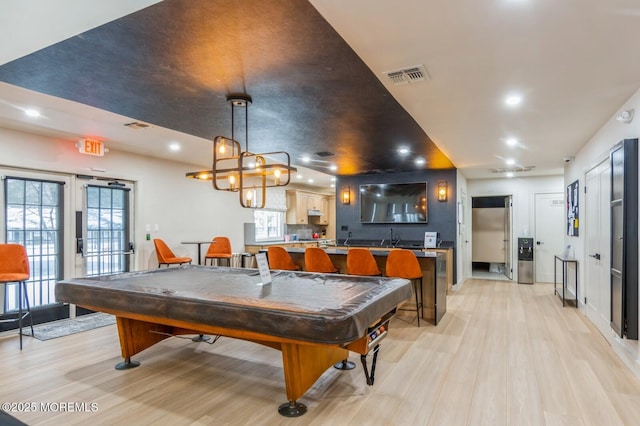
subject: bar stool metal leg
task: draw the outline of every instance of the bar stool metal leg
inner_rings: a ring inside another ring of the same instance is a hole
[[[416,311],[417,319],[417,326],[420,327],[420,313],[421,305],[422,305],[420,301],[422,290],[422,280],[420,277],[420,285],[418,285],[418,280],[416,279],[412,280],[412,283],[414,288],[415,296]]]
[[[23,348],[23,321],[26,316],[28,316],[30,321],[31,335],[34,336],[33,324],[33,320],[31,315],[26,284],[27,283],[23,281],[18,283],[18,293],[19,299],[18,303],[19,307],[18,321],[19,327],[19,342],[20,350],[24,349]],[[27,311],[23,316],[23,298],[25,302]]]

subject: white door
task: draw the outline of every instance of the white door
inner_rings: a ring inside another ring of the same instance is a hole
[[[460,199],[458,202],[457,220],[459,224],[459,229],[458,264],[462,264],[462,275],[457,277],[457,282],[462,282],[463,280],[472,276],[471,234],[471,210],[469,207],[470,204],[468,200],[467,194],[465,189],[461,189]]]
[[[610,248],[610,166],[608,158],[586,174],[585,214],[586,248],[586,261],[585,286],[586,310],[587,316],[603,333],[610,330],[610,289],[609,280]]]
[[[564,193],[550,193],[548,194],[535,194],[535,239],[534,252],[535,274],[535,282],[553,282],[554,276],[554,255],[563,253],[565,210]]]

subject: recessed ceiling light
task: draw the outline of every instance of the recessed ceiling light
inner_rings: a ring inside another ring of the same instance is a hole
[[[301,161],[304,163],[309,163],[310,161],[310,157],[306,156],[302,156],[304,157],[301,157]]]
[[[308,181],[308,183],[312,183],[315,181],[313,179],[309,178]]]
[[[633,108],[629,109],[628,109],[621,112],[616,116],[616,120],[620,122],[628,124],[629,122],[630,124],[633,119],[634,113],[634,109]]]
[[[330,186],[331,188],[335,188],[335,184],[332,183]]]
[[[513,165],[515,164],[515,160],[513,159],[506,159],[505,162],[507,165]]]
[[[329,168],[330,170],[335,171],[338,169],[337,165],[331,165]]]
[[[416,158],[415,160],[415,164],[418,165],[424,165],[425,163],[425,159],[423,158]]]
[[[518,144],[518,140],[515,138],[509,138],[505,141],[508,146],[516,146]]]
[[[174,152],[176,152],[180,150],[181,148],[180,144],[176,142],[169,144],[169,149]]]
[[[296,174],[296,175],[298,179],[302,179],[304,176],[301,174]]]
[[[38,110],[32,109],[25,109],[24,111],[27,116],[32,117],[38,117],[40,116],[40,112]]]
[[[405,155],[409,153],[409,149],[406,147],[401,147],[398,149],[398,153],[402,155]]]
[[[507,178],[511,178],[514,177],[514,173],[512,172],[507,172],[506,175]]]
[[[505,100],[506,105],[511,106],[515,106],[519,105],[522,101],[522,97],[517,94],[513,94],[506,97]]]

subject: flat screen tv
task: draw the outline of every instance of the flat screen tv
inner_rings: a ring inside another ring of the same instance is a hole
[[[414,182],[412,183],[372,184],[360,185],[360,215],[361,223],[427,223],[428,218],[427,197],[427,182]]]

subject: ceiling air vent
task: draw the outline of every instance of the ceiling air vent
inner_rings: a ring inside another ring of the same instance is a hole
[[[415,66],[397,70],[387,72],[383,73],[395,84],[401,84],[412,83],[422,81],[426,79],[430,80],[430,77],[426,69],[423,65]]]
[[[124,126],[133,129],[142,129],[150,127],[150,125],[140,122],[136,122],[138,121],[124,124]]]
[[[492,173],[507,173],[511,172],[512,173],[527,172],[531,171],[536,167],[534,166],[523,166],[525,167],[505,168],[496,168],[490,169],[488,170]]]
[[[334,156],[335,154],[331,152],[327,151],[319,151],[321,152],[316,152],[315,155],[321,157],[327,157]]]

